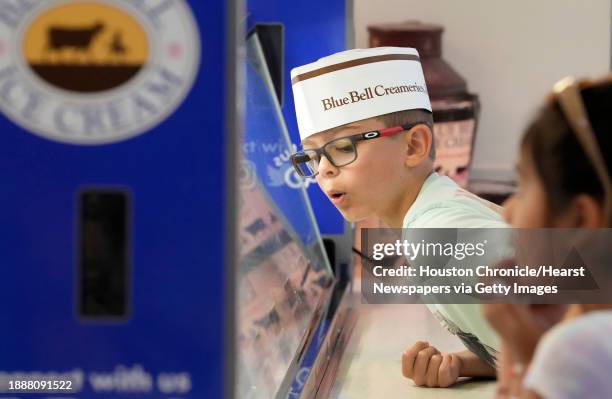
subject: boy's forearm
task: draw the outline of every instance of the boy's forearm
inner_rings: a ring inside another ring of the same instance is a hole
[[[459,358],[461,363],[460,374],[461,377],[495,377],[496,373],[495,369],[482,360],[476,355],[468,350],[463,351],[454,353]]]

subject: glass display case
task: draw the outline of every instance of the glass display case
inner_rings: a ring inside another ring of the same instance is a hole
[[[245,120],[239,183],[240,198],[239,235],[238,239],[240,250],[237,278],[237,357],[237,398],[261,398],[286,397],[300,368],[300,362],[330,299],[334,281],[333,276],[303,184],[293,171],[288,158],[292,149],[258,36],[255,32],[248,37],[244,81],[246,96]]]

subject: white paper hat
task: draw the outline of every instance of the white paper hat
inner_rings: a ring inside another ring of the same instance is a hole
[[[412,48],[392,47],[381,47],[377,48],[348,50],[319,59],[315,62],[291,70],[291,79],[298,125],[301,140],[320,132],[349,123],[393,112],[412,109],[423,109],[431,111],[431,107],[424,76],[417,50]]]

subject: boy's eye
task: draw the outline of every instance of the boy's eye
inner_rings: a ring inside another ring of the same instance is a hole
[[[341,140],[341,141],[334,143],[333,150],[339,152],[346,153],[350,153],[354,152],[352,143],[349,141]]]
[[[352,145],[345,145],[347,146],[342,146],[337,148],[338,151],[342,152],[349,153],[353,152],[353,148]]]

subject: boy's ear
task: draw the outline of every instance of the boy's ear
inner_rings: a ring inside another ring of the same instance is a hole
[[[412,128],[406,133],[404,134],[405,150],[405,166],[414,167],[426,160],[430,160],[430,151],[433,144],[433,133],[427,124],[418,124]]]

